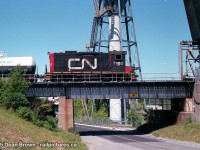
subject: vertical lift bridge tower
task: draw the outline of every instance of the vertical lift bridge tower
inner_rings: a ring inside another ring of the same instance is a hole
[[[91,35],[90,44],[90,48],[94,52],[101,52],[118,51],[122,51],[122,50],[127,52],[126,61],[126,66],[131,66],[131,71],[138,75],[138,79],[142,79],[141,69],[137,44],[135,31],[133,18],[131,4],[131,0],[93,0],[95,9],[95,14],[93,20]],[[121,121],[121,99],[110,99],[110,118],[115,121]]]

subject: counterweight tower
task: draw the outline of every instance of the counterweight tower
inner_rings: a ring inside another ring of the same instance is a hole
[[[142,79],[141,69],[138,50],[135,31],[131,5],[131,1],[129,0],[93,0],[94,3],[95,13],[93,20],[92,27],[90,43],[90,48],[94,52],[106,52],[115,50],[118,51],[127,51],[126,64],[128,66],[132,66],[131,68],[134,73],[138,75],[138,79]]]
[[[122,51],[126,51],[127,55],[126,56],[126,66],[130,66],[132,74],[134,73],[137,80],[139,79],[142,80],[141,68],[140,63],[138,50],[135,31],[133,18],[131,6],[131,0],[93,0],[94,3],[95,13],[93,20],[91,35],[90,44],[90,48],[94,52],[99,52]],[[122,103],[121,99],[110,99],[110,119],[117,122],[120,122],[122,117]]]

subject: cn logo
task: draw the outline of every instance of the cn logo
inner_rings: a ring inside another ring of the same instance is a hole
[[[85,59],[82,59],[81,63],[81,67],[72,67],[72,62],[76,61],[79,62],[80,62],[80,58],[70,58],[68,61],[68,66],[69,70],[73,69],[76,70],[80,70],[84,69],[85,65],[86,62],[91,68],[91,69],[95,70],[93,69],[97,69],[97,58],[94,58],[94,65],[91,64],[88,60],[84,58]]]

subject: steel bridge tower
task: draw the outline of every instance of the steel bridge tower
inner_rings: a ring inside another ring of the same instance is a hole
[[[129,0],[93,0],[94,3],[95,13],[93,20],[92,27],[90,43],[90,48],[94,52],[106,52],[115,50],[118,51],[127,51],[126,64],[128,66],[132,66],[132,71],[138,75],[138,79],[142,79],[141,69],[138,50],[135,31],[131,5],[131,1]]]
[[[90,43],[89,48],[94,52],[98,52],[121,51],[127,51],[126,60],[126,66],[131,66],[131,70],[135,75],[138,79],[142,80],[141,68],[140,63],[138,50],[135,31],[133,18],[131,6],[131,0],[93,0],[95,10],[95,14],[93,19],[91,35]],[[122,103],[121,99],[110,99],[110,116],[111,120],[116,121],[121,121],[122,111]],[[125,105],[125,99],[124,102]]]

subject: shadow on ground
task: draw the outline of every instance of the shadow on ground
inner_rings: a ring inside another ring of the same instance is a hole
[[[112,135],[134,135],[138,134],[136,130],[124,131],[120,131],[116,130],[118,131],[106,130],[93,130],[89,131],[80,131],[78,132],[80,136],[97,136]]]
[[[76,130],[77,133],[81,136],[96,136],[100,137],[102,136],[106,136],[106,138],[114,140],[119,143],[128,142],[131,140],[132,141],[150,142],[160,142],[160,140],[153,138],[148,137],[140,136],[141,134],[136,130],[132,130],[124,131],[108,129],[103,129],[96,127],[86,127],[86,128],[78,126]]]
[[[149,112],[148,123],[144,124],[137,128],[137,132],[141,134],[148,134],[153,132],[154,131],[170,126],[176,124],[179,113],[179,111],[165,110],[150,110]]]
[[[178,111],[162,110],[154,110],[149,112],[149,116],[148,123],[144,124],[140,126],[136,129],[134,131],[134,129],[130,131],[126,131],[106,130],[99,130],[101,131],[95,130],[90,130],[76,131],[82,136],[95,136],[112,135],[139,135],[152,133],[154,131],[170,126],[176,123],[179,112]]]
[[[149,134],[153,132],[154,131],[167,127],[172,125],[174,124],[151,124],[145,123],[147,124],[141,125],[141,126],[137,128],[136,132],[139,134]]]
[[[156,130],[164,128],[171,125],[172,124],[146,124],[142,125],[136,129],[126,131],[114,130],[106,130],[108,129],[102,130],[91,130],[79,131],[75,131],[81,136],[96,136],[113,135],[138,135],[149,134]]]

